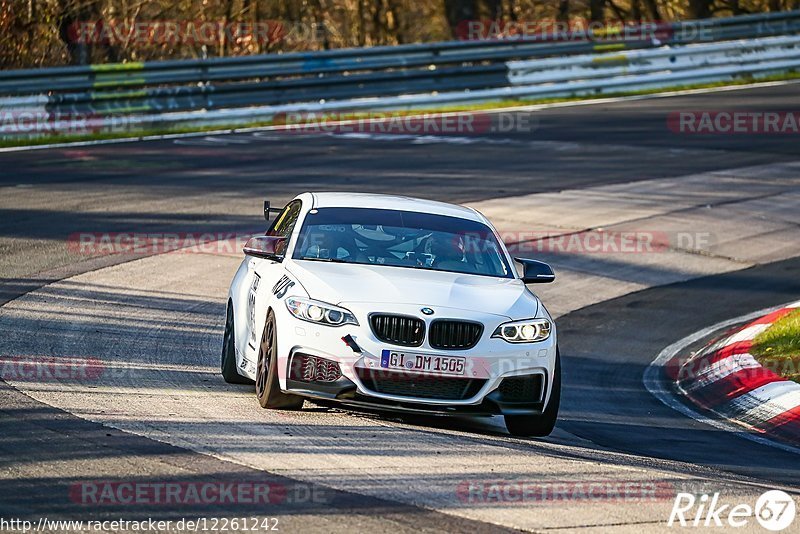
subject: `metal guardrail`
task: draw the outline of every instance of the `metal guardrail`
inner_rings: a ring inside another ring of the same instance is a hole
[[[237,125],[297,112],[313,113],[388,110],[428,109],[459,104],[514,99],[550,98],[564,96],[598,95],[699,83],[735,80],[744,75],[766,75],[800,68],[800,60],[795,51],[800,44],[800,37],[791,44],[781,38],[769,38],[761,40],[734,41],[729,49],[738,51],[724,61],[717,50],[711,53],[709,62],[703,59],[706,45],[694,45],[690,50],[678,49],[662,49],[566,58],[560,59],[562,65],[551,65],[553,69],[541,70],[542,83],[512,84],[504,87],[477,91],[460,91],[432,94],[415,94],[378,98],[357,99],[327,102],[312,102],[256,107],[223,109],[198,112],[179,112],[132,117],[128,119],[144,127],[165,124]],[[577,62],[591,63],[596,67],[581,75],[563,77],[563,70]],[[509,63],[510,70],[536,63],[532,62]],[[682,52],[681,60],[674,59],[667,52]],[[775,53],[774,47],[790,49],[784,53]],[[561,76],[562,81],[551,81]],[[767,61],[765,53],[773,58]],[[677,68],[671,69],[679,61]]]
[[[526,98],[603,93],[718,80],[794,69],[800,66],[800,11],[792,11],[627,28],[628,39],[618,39],[606,32],[574,34],[566,41],[551,35],[487,41],[465,41],[214,59],[102,65],[30,70],[0,71],[0,110],[34,109],[53,114],[123,115],[138,124],[238,122],[260,120],[282,111],[405,108],[505,98]]]
[[[794,35],[744,41],[729,41],[700,45],[693,45],[677,48],[671,47],[598,56],[591,55],[572,57],[567,63],[561,58],[548,60],[508,62],[509,80],[512,85],[535,85],[601,78],[608,80],[621,76],[633,76],[661,72],[667,77],[681,72],[729,66],[740,66],[742,73],[752,72],[748,66],[760,67],[771,62],[800,60],[800,36]]]

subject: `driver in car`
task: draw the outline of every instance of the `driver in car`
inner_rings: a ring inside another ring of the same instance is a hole
[[[322,232],[310,234],[307,239],[307,246],[303,255],[306,257],[313,257],[323,259],[329,259],[333,260],[340,259],[356,263],[370,263],[369,259],[356,245],[351,231],[346,227],[329,227],[321,228]]]
[[[324,259],[334,259],[345,258],[351,256],[351,251],[347,245],[347,241],[343,229],[333,228],[320,228],[319,232],[310,233],[307,238],[307,245],[303,256]]]
[[[434,258],[432,266],[438,269],[453,271],[463,271],[465,267],[465,260],[464,255],[465,247],[463,239],[460,235],[446,234],[434,234],[430,239],[427,247],[429,252]]]

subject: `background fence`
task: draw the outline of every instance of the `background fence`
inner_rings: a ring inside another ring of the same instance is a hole
[[[121,120],[144,128],[169,125],[188,126],[223,124],[232,125],[269,120],[274,114],[295,111],[404,109],[503,99],[525,99],[599,94],[729,80],[790,72],[800,67],[800,11],[793,11],[665,24],[646,24],[618,29],[562,35],[536,35],[485,41],[480,40],[213,59],[115,64],[0,72],[0,111],[15,114],[34,113],[44,116],[86,115],[99,126]]]

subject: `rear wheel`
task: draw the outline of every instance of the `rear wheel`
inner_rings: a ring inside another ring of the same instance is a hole
[[[280,389],[278,373],[277,342],[277,334],[275,320],[273,312],[269,310],[261,341],[258,358],[256,377],[256,395],[262,408],[294,410],[302,408],[304,399],[298,396],[284,393]]]
[[[225,328],[224,332],[221,359],[221,373],[224,379],[227,383],[240,384],[250,384],[253,382],[247,378],[240,375],[237,370],[235,344],[235,331],[232,304],[230,300],[227,307]]]
[[[541,437],[548,436],[553,430],[555,426],[560,405],[561,373],[560,355],[557,349],[553,378],[553,385],[549,401],[544,411],[541,415],[508,415],[504,416],[505,422],[508,430],[512,435],[523,437],[532,436]]]

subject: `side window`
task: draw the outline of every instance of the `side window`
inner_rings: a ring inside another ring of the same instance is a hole
[[[284,209],[278,216],[272,226],[267,233],[268,236],[276,236],[285,237],[287,240],[284,246],[284,250],[275,250],[280,254],[284,254],[286,245],[288,245],[288,240],[298,219],[302,205],[301,201],[297,200],[287,205]]]
[[[278,216],[266,234],[272,236],[280,236],[289,238],[299,216],[301,208],[301,201],[297,200],[287,205],[284,209]]]

